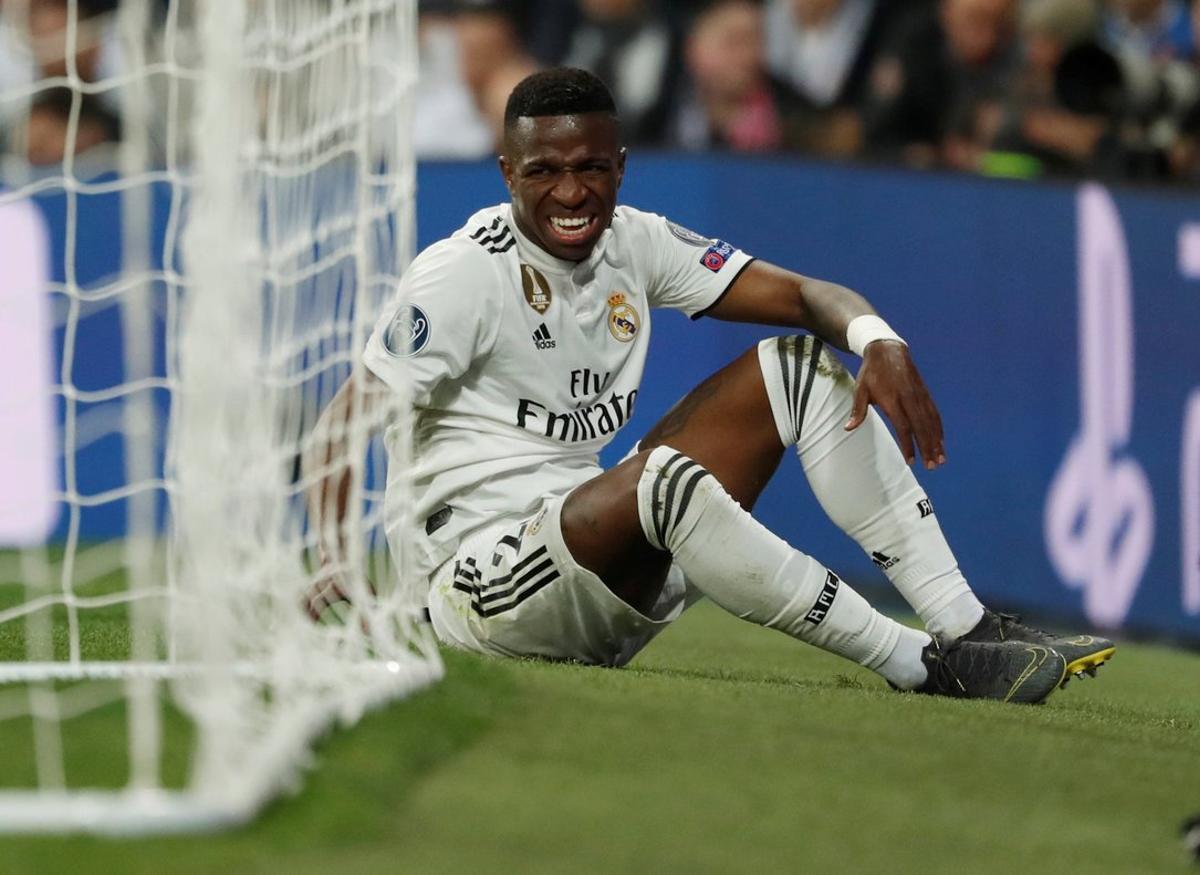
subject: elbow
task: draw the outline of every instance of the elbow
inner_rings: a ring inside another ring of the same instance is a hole
[[[788,296],[784,300],[784,316],[787,325],[805,329],[811,329],[810,320],[811,313],[802,290]]]

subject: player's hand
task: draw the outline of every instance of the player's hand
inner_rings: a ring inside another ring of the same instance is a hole
[[[324,550],[320,550],[321,559],[319,572],[314,583],[305,594],[301,606],[313,623],[321,623],[330,609],[338,605],[352,606],[354,602],[349,593],[351,589],[342,576],[342,571],[335,562],[329,559],[329,553]],[[365,582],[368,596],[372,600],[378,595],[375,584],[368,578]],[[364,614],[360,622],[364,632],[370,634],[367,619]],[[336,611],[330,616],[337,620],[341,620],[345,613]]]
[[[858,378],[851,416],[845,427],[848,431],[856,428],[865,420],[869,404],[875,404],[893,425],[899,445],[908,464],[915,463],[917,447],[927,468],[933,469],[946,461],[941,417],[905,345],[891,340],[878,340],[867,345]]]
[[[349,603],[350,599],[333,574],[322,574],[305,595],[303,603],[303,608],[313,622],[320,622],[325,612],[334,605],[341,603]]]

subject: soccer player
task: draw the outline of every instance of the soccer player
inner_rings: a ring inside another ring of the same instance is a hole
[[[390,392],[410,385],[415,406],[416,526],[404,533],[405,508],[387,506],[389,538],[416,544],[434,632],[446,644],[483,653],[622,665],[702,595],[737,616],[844,656],[877,672],[897,689],[1025,702],[1042,701],[1072,673],[1094,668],[1113,654],[1112,642],[1088,636],[1057,638],[985,609],[969,588],[941,532],[932,506],[909,468],[919,454],[929,469],[945,462],[941,420],[905,344],[857,293],[755,260],[737,248],[616,202],[626,160],[612,98],[602,81],[581,70],[558,67],[522,80],[507,101],[501,169],[512,203],[484,209],[415,259],[365,348],[366,381],[344,385],[321,419],[326,438],[351,416],[370,414]],[[635,411],[654,307],[672,307],[692,315],[805,329],[811,333],[767,339],[710,377],[680,401],[618,466],[602,472],[596,456]],[[882,615],[836,575],[759,524],[749,512],[788,448],[796,448],[811,487],[828,515],[872,556],[921,618],[926,631],[910,629]],[[307,463],[323,467],[310,499],[332,570],[336,565],[337,528],[351,476],[334,441],[318,439]],[[333,573],[308,601],[314,615],[339,593]],[[856,381],[828,349],[830,345],[863,356]],[[408,437],[393,430],[384,435],[391,454]],[[892,420],[898,445],[872,405]]]

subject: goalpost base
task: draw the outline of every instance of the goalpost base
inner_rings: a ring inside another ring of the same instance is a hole
[[[357,721],[361,714],[407,697],[442,678],[441,662],[415,660],[402,668],[397,662],[365,663],[358,667],[375,676],[371,683],[356,683],[353,695],[317,701],[274,723],[271,735],[258,746],[255,761],[239,773],[238,783],[178,790],[158,788],[76,789],[0,790],[0,834],[47,834],[88,833],[117,837],[130,837],[216,831],[248,824],[274,797],[299,788],[299,772],[309,763],[312,744],[332,728]],[[63,670],[58,679],[153,677],[166,680],[186,676],[175,666],[149,664],[95,663],[93,667],[104,666],[108,674],[84,675]],[[6,666],[3,681],[14,681],[12,666]],[[37,679],[47,679],[45,663]],[[63,668],[80,668],[66,663]]]

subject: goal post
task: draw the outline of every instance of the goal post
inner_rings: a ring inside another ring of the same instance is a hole
[[[83,18],[72,0],[61,44],[65,75],[32,80],[0,94],[0,110],[12,121],[0,181],[0,210],[53,198],[62,256],[46,282],[0,283],[0,323],[15,313],[50,313],[47,369],[54,375],[42,392],[0,390],[0,415],[59,423],[54,514],[42,543],[0,553],[0,746],[22,760],[27,780],[15,787],[0,776],[0,831],[88,831],[128,834],[206,829],[245,822],[276,794],[296,786],[317,735],[441,678],[442,665],[423,613],[424,588],[409,573],[402,526],[383,527],[409,508],[406,458],[383,481],[387,461],[373,423],[360,414],[341,426],[353,469],[338,582],[353,598],[341,622],[313,624],[303,609],[305,593],[318,578],[318,533],[306,514],[306,494],[326,472],[301,463],[322,410],[343,382],[362,371],[359,351],[413,250],[415,169],[407,125],[416,86],[416,0],[122,0],[113,16]],[[48,111],[63,105],[61,165],[30,167],[34,138],[55,131]],[[81,754],[74,736],[120,735],[117,774]],[[120,115],[120,145],[83,150],[92,113]],[[100,78],[81,46],[117,49],[123,65]],[[106,236],[120,267],[97,273],[86,245]],[[397,396],[385,414],[402,435],[412,409]],[[0,493],[0,521],[21,516],[22,495]],[[22,0],[3,5],[9,29],[20,35]],[[96,224],[112,203],[119,204],[119,230]],[[70,92],[64,105],[45,97]]]

